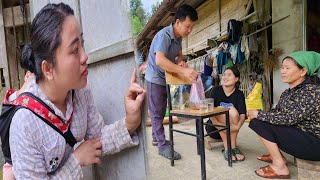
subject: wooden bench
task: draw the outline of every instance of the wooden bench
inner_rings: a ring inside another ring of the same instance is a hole
[[[212,150],[214,146],[213,145],[213,144],[218,142],[222,142],[222,140],[217,140],[212,138],[208,136],[204,138],[204,144],[206,149],[211,150]]]
[[[295,157],[295,161],[298,169],[298,180],[305,180],[320,179],[320,161],[312,161],[304,160],[296,158]]]

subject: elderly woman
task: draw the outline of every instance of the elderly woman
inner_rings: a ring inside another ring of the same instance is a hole
[[[285,58],[282,63],[281,73],[282,81],[289,84],[289,88],[283,92],[276,107],[268,111],[258,111],[254,110],[248,111],[248,117],[252,119],[249,126],[252,129],[259,135],[262,142],[266,148],[269,154],[257,158],[259,160],[271,163],[270,165],[263,167],[256,171],[256,175],[266,178],[274,178],[289,179],[290,175],[286,160],[279,150],[281,150],[300,159],[320,161],[320,87],[319,83],[320,71],[320,54],[315,52],[307,51],[299,51],[291,54]]]

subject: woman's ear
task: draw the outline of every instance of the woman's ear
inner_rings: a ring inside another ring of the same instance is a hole
[[[303,71],[301,73],[301,77],[302,77],[306,76],[307,72],[307,70],[308,69],[304,68],[300,70]]]
[[[49,80],[52,80],[53,78],[53,69],[51,65],[45,60],[43,60],[41,66],[42,71],[45,78]]]

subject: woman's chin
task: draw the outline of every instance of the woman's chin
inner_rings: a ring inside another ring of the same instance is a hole
[[[87,79],[83,80],[81,80],[81,83],[74,89],[82,89],[86,87],[87,83]]]

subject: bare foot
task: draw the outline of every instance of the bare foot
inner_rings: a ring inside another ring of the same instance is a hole
[[[245,156],[241,154],[236,154],[236,156],[237,160],[242,161],[245,159]]]

